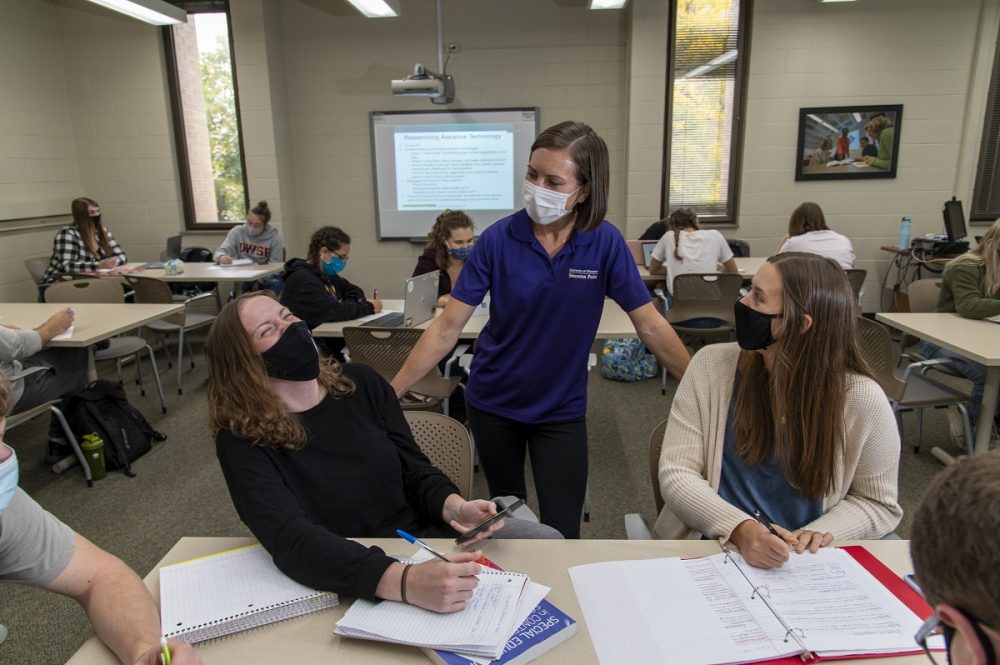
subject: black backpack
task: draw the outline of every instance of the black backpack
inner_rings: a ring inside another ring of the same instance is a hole
[[[105,465],[107,470],[123,469],[126,476],[135,477],[130,467],[131,462],[153,449],[151,443],[165,440],[166,436],[152,428],[139,410],[129,404],[123,387],[120,383],[99,379],[66,401],[64,412],[72,431],[79,441],[85,434],[96,433],[104,442]]]

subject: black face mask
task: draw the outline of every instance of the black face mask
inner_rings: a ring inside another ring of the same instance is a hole
[[[771,330],[771,320],[783,317],[781,314],[768,314],[757,311],[744,304],[739,299],[734,305],[735,323],[735,330],[738,343],[743,350],[756,350],[768,348],[774,341]]]
[[[98,225],[101,223],[101,214],[96,214],[98,215],[94,215],[90,216],[90,220],[91,220],[93,224]]]
[[[260,355],[265,363],[266,374],[273,378],[291,381],[310,381],[318,378],[320,371],[318,351],[306,322],[299,321],[290,325],[274,345]]]

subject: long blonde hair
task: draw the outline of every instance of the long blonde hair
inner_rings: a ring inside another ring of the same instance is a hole
[[[950,266],[962,263],[972,263],[985,266],[986,278],[986,291],[983,295],[989,297],[1000,297],[1000,219],[997,219],[984,234],[979,245],[956,258],[948,265]]]
[[[206,350],[208,361],[208,403],[213,437],[224,428],[260,447],[296,450],[304,447],[307,437],[304,428],[296,415],[290,412],[284,402],[271,391],[269,379],[261,355],[254,349],[251,339],[239,317],[240,308],[249,298],[266,297],[278,300],[270,290],[244,293],[223,307],[209,331]],[[342,375],[340,365],[331,358],[321,360],[319,381],[334,398],[349,395],[355,390],[354,382]]]
[[[811,500],[818,500],[834,488],[836,469],[842,459],[845,442],[844,410],[848,372],[872,377],[862,357],[855,322],[854,298],[844,270],[834,260],[813,254],[790,252],[770,257],[767,261],[777,268],[783,283],[783,317],[772,370],[768,372],[761,354],[751,351],[741,351],[738,365],[739,383],[735,400],[736,451],[748,464],[755,465],[764,461],[772,451],[778,464],[791,484]],[[812,324],[805,330],[806,314],[812,318]]]

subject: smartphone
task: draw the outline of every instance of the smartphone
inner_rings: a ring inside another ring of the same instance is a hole
[[[922,590],[913,574],[906,574],[903,578],[908,585],[922,596],[923,596]]]
[[[509,506],[504,506],[503,502],[499,501],[495,502],[499,512],[476,525],[456,539],[456,543],[463,543],[469,540],[499,520],[511,515],[515,510],[523,505],[523,500],[519,499]]]

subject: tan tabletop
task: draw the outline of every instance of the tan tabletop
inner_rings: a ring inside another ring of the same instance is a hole
[[[745,278],[750,280],[764,262],[766,262],[768,257],[734,257],[739,273]],[[645,283],[653,283],[665,280],[665,275],[651,275],[646,267],[642,265],[637,265],[641,277]]]
[[[1000,390],[1000,326],[993,322],[963,318],[954,313],[893,313],[876,313],[876,320],[952,351],[986,366],[987,373],[976,436],[975,450],[977,454],[988,451],[998,394]]]
[[[152,277],[166,282],[179,283],[202,282],[234,282],[253,281],[279,273],[283,270],[284,264],[280,262],[273,262],[261,265],[257,264],[226,267],[222,267],[213,263],[201,262],[185,262],[184,267],[184,272],[178,275],[167,275],[164,269],[144,269],[135,273],[136,276]],[[131,268],[142,267],[143,263],[129,263],[124,267]]]
[[[526,573],[534,580],[552,588],[546,599],[579,622],[578,634],[533,661],[541,665],[584,665],[598,662],[585,621],[567,571],[570,566],[603,561],[681,556],[698,556],[719,553],[719,545],[713,541],[610,541],[592,540],[558,541],[495,540],[484,543],[483,549],[486,555],[504,568]],[[304,665],[408,663],[426,665],[428,658],[417,648],[342,638],[332,633],[336,621],[342,617],[352,599],[342,598],[338,607],[201,644],[197,649],[206,665],[242,663],[292,663]],[[248,538],[182,538],[157,566],[174,563],[252,543]],[[912,571],[907,541],[866,541],[861,543],[898,574]],[[67,665],[110,665],[116,662],[110,651],[95,638],[89,639]],[[393,555],[410,556],[415,548],[399,539],[359,539],[361,543],[378,545]],[[905,664],[926,663],[926,655],[898,658],[874,658],[852,662]],[[159,597],[159,580],[155,570],[144,579],[155,599]],[[441,539],[430,539],[428,544],[441,550],[451,550],[454,542]]]
[[[76,312],[73,333],[69,339],[50,341],[49,347],[86,347],[119,334],[136,328],[150,322],[183,310],[183,304],[104,304],[26,303],[0,303],[0,324],[17,326],[25,329],[39,326],[58,311],[69,306]]]
[[[601,318],[595,339],[605,339],[617,337],[636,337],[636,331],[627,314],[612,300],[605,299]],[[343,337],[343,328],[360,325],[358,320],[324,323],[312,330],[313,335],[317,337]],[[488,321],[488,316],[472,316],[460,334],[460,339],[467,340],[477,339]],[[402,312],[404,304],[404,300],[382,300],[384,309]],[[415,327],[425,329],[430,325],[431,321],[427,321]],[[443,311],[439,308],[435,311],[435,318]]]
[[[97,379],[93,344],[183,310],[183,304],[115,304],[15,303],[0,303],[0,324],[17,326],[25,329],[36,328],[62,308],[71,307],[76,314],[71,338],[50,340],[48,347],[88,347],[88,378],[92,381]]]

